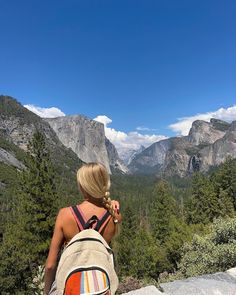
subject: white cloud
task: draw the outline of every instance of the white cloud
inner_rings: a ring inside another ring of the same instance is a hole
[[[136,130],[141,131],[156,131],[156,129],[152,129],[144,126],[138,126],[136,129]]]
[[[211,118],[214,118],[229,122],[231,122],[236,119],[236,105],[233,106],[228,108],[221,108],[215,111],[211,112],[209,112],[188,117],[179,118],[177,123],[172,124],[168,127],[179,135],[188,135],[188,133],[191,127],[192,123],[196,120],[203,120],[209,122]]]
[[[165,136],[161,135],[154,134],[150,135],[146,134],[141,134],[136,131],[134,131],[127,133],[120,131],[118,131],[113,128],[111,128],[106,126],[112,122],[112,120],[111,119],[104,115],[102,116],[97,116],[94,120],[98,121],[104,124],[105,132],[106,137],[115,145],[118,151],[118,152],[125,149],[137,149],[142,145],[146,147],[150,145],[155,142],[159,141],[166,138]]]
[[[39,116],[43,118],[51,118],[65,116],[65,114],[59,109],[55,107],[45,108],[40,107],[32,105],[24,105],[24,107],[33,112]]]

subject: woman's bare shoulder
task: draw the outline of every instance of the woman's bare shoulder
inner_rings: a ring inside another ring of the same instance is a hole
[[[71,211],[70,207],[66,207],[59,209],[57,217],[57,219],[64,220],[65,218],[72,217],[71,215]]]

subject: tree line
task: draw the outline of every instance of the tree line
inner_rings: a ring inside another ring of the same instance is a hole
[[[157,281],[164,277],[170,280],[174,278],[184,277],[222,270],[232,266],[232,260],[236,254],[236,226],[233,218],[236,211],[236,161],[229,158],[219,168],[207,174],[196,173],[186,180],[180,179],[163,179],[153,176],[126,176],[116,174],[112,176],[112,196],[120,200],[123,219],[119,235],[113,242],[113,248],[116,254],[117,270],[120,278],[133,277],[139,280],[153,280]],[[60,183],[45,142],[45,137],[38,131],[28,145],[27,169],[18,173],[11,192],[15,196],[11,198],[10,208],[4,216],[3,233],[0,249],[1,262],[0,267],[0,287],[2,294],[36,294],[31,285],[39,266],[44,264],[49,247],[56,215],[61,206],[76,204],[81,200],[81,196],[76,191],[76,184],[74,179],[68,189],[70,196],[65,198],[65,188],[61,190]],[[209,267],[211,258],[209,254],[212,249],[214,253],[213,266]]]

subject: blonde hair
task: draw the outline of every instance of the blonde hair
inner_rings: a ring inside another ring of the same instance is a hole
[[[90,196],[97,199],[102,199],[104,207],[108,210],[112,217],[115,224],[118,222],[117,218],[116,218],[114,209],[113,208],[110,197],[110,191],[109,193],[111,183],[110,182],[110,177],[104,165],[103,165],[99,163],[87,163],[89,164],[85,164],[78,170],[77,175],[77,180],[79,184],[83,189]]]

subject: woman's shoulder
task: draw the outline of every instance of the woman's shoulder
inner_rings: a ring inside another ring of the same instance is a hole
[[[61,218],[59,219],[63,218],[63,219],[69,216],[71,216],[71,207],[62,207],[64,208],[60,208],[58,212],[57,218]]]

